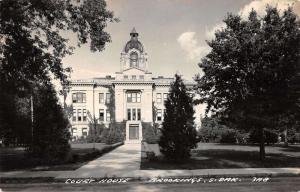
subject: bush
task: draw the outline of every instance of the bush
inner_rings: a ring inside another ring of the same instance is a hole
[[[114,122],[116,123],[111,123],[108,129],[104,129],[102,132],[101,139],[101,141],[105,142],[107,144],[112,144],[120,142],[123,142],[125,139],[125,129],[126,125],[125,122],[119,123],[118,123]]]
[[[107,129],[105,125],[102,122],[102,124],[90,122],[89,125],[89,132],[86,138],[87,143],[91,143],[95,142],[98,143],[103,142],[101,137],[103,130]]]
[[[151,123],[148,123],[142,122],[143,134],[143,140],[146,142],[150,144],[157,144],[159,139],[157,127],[159,125],[155,124],[152,127]]]
[[[217,118],[210,117],[206,117],[202,119],[201,123],[201,127],[199,131],[198,132],[199,137],[202,142],[220,142],[222,129],[224,128],[224,126],[220,124]]]
[[[265,143],[269,144],[273,144],[278,142],[278,134],[272,131],[265,129],[264,132],[264,137]],[[259,131],[256,129],[250,131],[249,136],[248,142],[251,143],[260,143],[260,138]]]
[[[146,155],[147,160],[152,161],[156,159],[156,156],[154,152],[152,151],[148,151],[147,150]]]
[[[295,133],[295,143],[300,143],[300,133]]]
[[[229,129],[223,129],[221,133],[220,143],[236,143],[236,136],[237,134],[235,130]]]
[[[296,129],[294,128],[290,128],[292,129],[288,129],[287,134],[287,139],[288,143],[296,143],[297,141]],[[299,143],[299,140],[298,141]]]
[[[249,133],[244,133],[237,131],[236,134],[236,142],[239,144],[246,144],[248,141],[249,137]]]

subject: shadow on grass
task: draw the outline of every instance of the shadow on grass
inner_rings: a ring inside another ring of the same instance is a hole
[[[255,151],[241,151],[235,150],[213,149],[208,150],[201,150],[194,153],[190,159],[185,161],[181,163],[171,163],[161,159],[157,159],[150,161],[142,159],[141,165],[141,169],[158,169],[162,170],[181,169],[212,169],[235,168],[263,168],[286,167],[300,167],[300,157],[293,157],[283,154],[274,153],[270,153],[266,154],[266,158],[264,162],[259,161],[259,152]]]
[[[41,159],[32,157],[23,150],[16,151],[12,149],[1,149],[0,154],[1,155],[0,162],[0,171],[18,171],[22,170],[33,171],[55,171],[74,170],[97,158],[98,158],[116,148],[121,145],[121,143],[116,145],[108,145],[101,149],[85,148],[72,148],[70,154],[71,158],[65,161],[59,163],[51,164],[47,163]]]
[[[279,150],[286,152],[300,152],[300,146],[289,146],[285,147],[283,147]]]

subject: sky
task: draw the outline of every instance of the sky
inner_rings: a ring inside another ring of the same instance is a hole
[[[198,65],[203,56],[209,52],[209,48],[205,41],[212,38],[215,30],[223,26],[222,21],[228,12],[239,14],[245,19],[249,11],[253,8],[262,16],[267,4],[275,6],[282,10],[291,5],[296,13],[300,16],[300,0],[196,0],[106,0],[108,5],[108,9],[114,12],[114,15],[121,20],[117,23],[109,23],[106,30],[111,36],[112,42],[107,44],[105,50],[101,52],[91,52],[88,44],[84,45],[79,48],[77,47],[73,54],[63,59],[64,67],[72,67],[73,71],[70,79],[82,79],[98,77],[103,77],[106,75],[112,75],[116,72],[120,71],[120,54],[126,43],[130,38],[129,34],[134,26],[139,34],[139,39],[143,44],[148,55],[148,62],[149,70],[156,76],[173,77],[175,73],[179,73],[186,79],[192,79],[198,73],[202,73]],[[71,41],[75,39],[72,33],[66,33]]]

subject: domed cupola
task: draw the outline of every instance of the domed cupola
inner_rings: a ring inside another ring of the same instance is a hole
[[[143,45],[138,39],[139,34],[136,32],[135,28],[133,28],[130,34],[131,38],[125,45],[123,50],[121,54],[121,60],[120,58],[121,64],[121,71],[131,68],[137,68],[144,71],[147,71],[147,53],[146,53]]]
[[[133,49],[133,48],[138,50],[142,53],[144,50],[144,48],[142,44],[138,39],[138,34],[135,29],[134,27],[130,34],[131,38],[130,41],[127,42],[124,48],[124,52],[127,53],[129,52],[129,50]]]

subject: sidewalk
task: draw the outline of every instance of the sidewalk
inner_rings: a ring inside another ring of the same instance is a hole
[[[63,173],[58,175],[56,178],[84,178],[95,177],[99,178],[108,177],[122,177],[122,175],[133,172],[140,169],[141,155],[141,144],[126,144],[121,146],[107,154],[97,159],[92,161],[78,169],[74,171],[66,171]]]
[[[57,179],[76,178],[86,178],[123,177],[127,177],[141,179],[146,179],[156,177],[189,177],[193,176],[206,177],[216,176],[241,177],[264,176],[300,176],[300,168],[253,168],[231,169],[206,169],[184,170],[140,170],[141,152],[141,144],[128,144],[119,147],[99,158],[94,160],[74,171],[25,171],[3,172],[0,173],[0,178],[45,178],[49,177]]]

